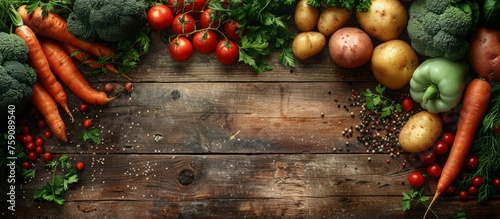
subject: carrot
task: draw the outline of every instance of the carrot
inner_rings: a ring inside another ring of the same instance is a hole
[[[83,51],[76,47],[70,44],[63,42],[59,42],[60,46],[69,54],[71,55],[75,54],[72,57],[81,62],[92,68],[96,69],[101,68],[104,66],[109,72],[118,73],[118,71],[115,66],[110,63],[101,64],[96,60],[91,57],[91,55],[84,51]]]
[[[67,142],[66,127],[59,113],[56,103],[53,98],[50,94],[43,86],[38,80],[33,86],[33,93],[30,101],[38,110],[44,117],[47,124],[55,135],[62,141]]]
[[[91,86],[85,77],[78,69],[71,59],[67,52],[55,41],[49,39],[41,38],[40,40],[40,44],[47,58],[50,67],[53,71],[73,92],[77,96],[84,101],[91,104],[103,105],[109,102],[110,98],[107,97],[106,93],[98,91],[91,87]]]
[[[459,117],[454,141],[438,182],[435,194],[429,205],[424,217],[425,218],[431,206],[440,194],[447,189],[452,182],[459,174],[463,163],[468,153],[476,132],[488,108],[491,96],[491,84],[483,79],[473,79],[467,87],[464,93],[464,97]]]
[[[20,25],[15,30],[15,34],[22,38],[26,43],[29,49],[28,55],[29,59],[28,61],[31,67],[32,67],[36,70],[38,79],[42,84],[54,98],[56,102],[60,104],[61,106],[66,112],[70,117],[72,121],[74,120],[72,115],[68,108],[67,101],[67,96],[61,84],[57,80],[50,68],[46,57],[42,49],[38,39],[33,31],[29,27],[25,25]]]
[[[46,37],[73,45],[96,56],[100,57],[105,56],[113,56],[113,50],[106,46],[102,44],[98,43],[93,43],[87,42],[80,40],[72,35],[69,31],[66,20],[55,13],[49,10],[47,17],[43,18],[41,6],[37,8],[29,15],[26,5],[18,7],[17,11],[21,16],[24,23],[31,28],[37,35]]]

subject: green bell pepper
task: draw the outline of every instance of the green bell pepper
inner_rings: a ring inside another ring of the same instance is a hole
[[[421,63],[415,70],[410,81],[410,94],[413,100],[420,103],[421,107],[432,113],[446,112],[457,106],[461,99],[466,83],[466,79],[469,72],[469,67],[467,63],[454,61],[444,58],[438,57],[428,59]]]

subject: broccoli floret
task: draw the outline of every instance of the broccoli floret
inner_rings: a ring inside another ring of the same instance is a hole
[[[16,112],[21,112],[24,107],[31,97],[32,95],[32,87],[37,78],[36,71],[27,64],[28,56],[28,48],[25,42],[19,37],[17,35],[0,32],[0,109],[7,109],[9,105],[16,105]],[[0,116],[3,118],[7,110],[0,110]]]
[[[467,34],[472,30],[474,22],[473,17],[474,13],[464,11],[457,5],[457,1],[443,0],[414,0],[409,9],[409,17],[407,29],[411,44],[415,51],[420,54],[431,57],[443,57],[458,61],[464,57],[469,45],[466,39]]]
[[[73,13],[69,16],[68,27],[71,33],[82,40],[92,41],[95,36],[107,42],[115,42],[122,41],[131,36],[144,26],[146,21],[146,10],[147,6],[143,0],[75,0],[73,7]]]

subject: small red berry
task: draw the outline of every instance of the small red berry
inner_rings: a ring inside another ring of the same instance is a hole
[[[80,161],[79,160],[76,164],[76,169],[79,171],[83,170],[85,165],[84,162]]]

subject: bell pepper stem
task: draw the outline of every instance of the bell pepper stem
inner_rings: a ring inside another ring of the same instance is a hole
[[[428,100],[433,100],[439,97],[439,90],[435,84],[431,84],[425,89],[424,94],[422,98],[422,100],[425,104]]]

